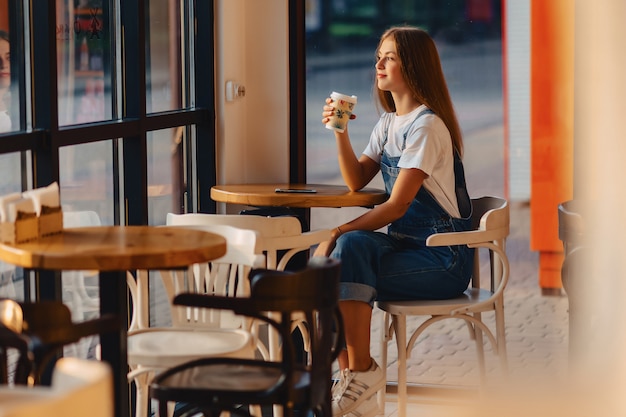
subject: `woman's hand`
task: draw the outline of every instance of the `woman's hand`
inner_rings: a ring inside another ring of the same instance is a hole
[[[336,241],[342,233],[341,227],[339,226],[331,231],[331,238],[327,241],[321,242],[317,247],[314,253],[314,256],[327,256],[331,253],[335,246]]]
[[[322,117],[322,122],[324,125],[328,123],[330,118],[333,114],[335,109],[331,104],[333,102],[332,98],[328,97],[325,101],[327,103],[323,106]],[[350,116],[350,120],[356,119],[356,115],[355,114],[351,114]]]
[[[320,256],[327,257],[331,253],[335,246],[335,240],[334,238],[330,239],[331,240],[321,242],[317,247],[314,252],[313,256]]]

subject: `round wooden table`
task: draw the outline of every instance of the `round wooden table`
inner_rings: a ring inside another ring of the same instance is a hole
[[[128,416],[130,412],[129,404],[127,374],[127,349],[126,338],[129,307],[125,271],[139,269],[168,269],[183,268],[195,263],[208,262],[226,253],[226,240],[220,235],[186,228],[141,226],[103,226],[64,229],[62,233],[19,244],[0,244],[0,260],[28,269],[45,270],[99,270],[100,314],[117,314],[120,318],[120,332],[101,335],[102,359],[110,363],[114,373],[116,416]]]
[[[385,201],[388,197],[384,190],[365,188],[358,191],[350,191],[346,186],[319,184],[295,184],[278,183],[274,184],[252,184],[216,185],[211,188],[211,199],[220,202],[261,207],[284,207],[299,208],[326,207],[330,208],[347,207],[372,207]],[[315,193],[281,192],[276,192],[276,189],[298,189],[315,190]]]
[[[222,256],[226,250],[226,240],[221,236],[203,231],[171,227],[131,226],[100,226],[63,229],[62,233],[19,244],[0,244],[0,260],[28,269],[120,271],[139,269],[167,269],[185,267],[191,264],[207,261]]]

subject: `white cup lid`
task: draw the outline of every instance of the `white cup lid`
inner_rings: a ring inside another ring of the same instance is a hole
[[[353,95],[351,96],[333,91],[330,96],[334,99],[339,100],[344,100],[349,102],[356,103],[357,101],[357,96]]]

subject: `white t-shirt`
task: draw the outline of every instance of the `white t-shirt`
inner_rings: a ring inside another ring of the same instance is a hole
[[[404,168],[418,168],[428,175],[423,185],[443,208],[452,216],[456,218],[460,217],[455,191],[455,184],[453,150],[451,136],[443,121],[435,114],[429,113],[421,115],[418,120],[413,123],[418,114],[427,109],[426,105],[421,105],[408,114],[399,116],[394,113],[384,113],[372,131],[369,143],[363,154],[380,164],[381,158],[381,149],[384,138],[384,128],[389,125],[387,142],[383,148],[391,158],[401,156],[397,167]],[[402,150],[403,136],[408,127],[404,152]]]

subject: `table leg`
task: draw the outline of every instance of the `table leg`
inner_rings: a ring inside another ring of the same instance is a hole
[[[128,301],[125,271],[115,272],[99,272],[100,311],[101,315],[108,314],[116,314],[120,319],[120,327],[118,332],[104,333],[101,337],[101,353],[102,359],[111,365],[113,374],[115,403],[115,416],[120,417],[130,417],[129,390],[127,375],[128,370],[127,361],[127,343]]]

